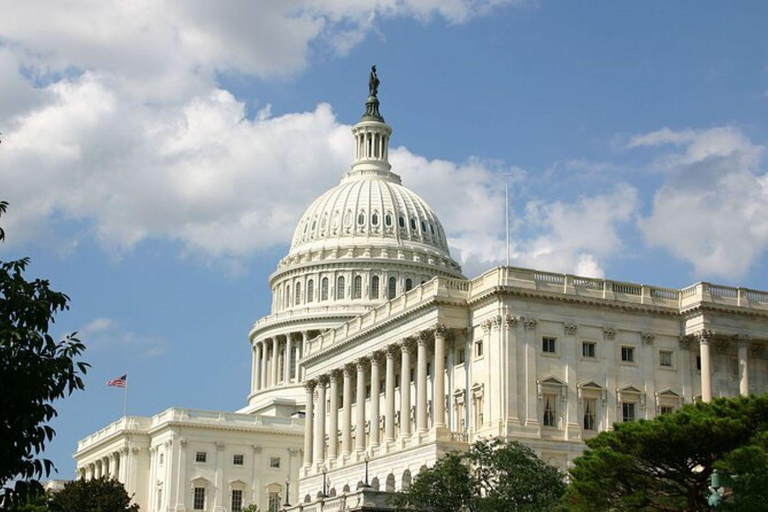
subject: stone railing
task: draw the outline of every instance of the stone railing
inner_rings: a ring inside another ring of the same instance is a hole
[[[393,506],[388,503],[392,493],[384,492],[370,488],[366,488],[339,494],[332,497],[316,498],[309,502],[297,504],[283,509],[292,512],[339,512],[349,510],[396,510]]]
[[[368,309],[364,306],[347,304],[345,305],[319,305],[320,303],[312,303],[316,305],[308,306],[295,306],[290,309],[265,316],[261,318],[252,325],[252,331],[264,326],[278,322],[311,316],[320,316],[328,314],[337,314],[355,316]]]
[[[303,426],[303,420],[299,419],[282,417],[256,415],[228,412],[180,408],[169,408],[151,418],[151,426],[155,427],[167,422],[177,422],[194,423],[210,425],[224,425],[236,427],[250,427],[259,426],[267,428],[290,428],[296,426]]]
[[[666,288],[635,283],[593,278],[511,267],[501,267],[490,270],[469,283],[470,298],[477,296],[499,287],[506,287],[585,297],[607,299],[623,302],[683,309],[701,302],[709,302],[727,305],[764,309],[768,309],[768,292],[743,288],[729,287],[702,282],[683,289]]]
[[[78,442],[78,451],[94,445],[116,434],[129,431],[133,432],[140,431],[147,432],[151,425],[151,419],[147,417],[131,416],[125,416],[83,439]]]

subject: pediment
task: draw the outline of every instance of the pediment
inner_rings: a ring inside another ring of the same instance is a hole
[[[627,385],[629,386],[622,387],[617,390],[621,393],[630,393],[639,394],[643,393],[642,391],[631,385]]]
[[[603,391],[605,388],[599,384],[593,381],[590,381],[578,384],[578,388],[585,390]]]

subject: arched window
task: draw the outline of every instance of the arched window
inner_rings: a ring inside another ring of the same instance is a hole
[[[392,218],[391,214],[387,213],[385,217],[385,224],[387,227],[391,227],[392,223]]]
[[[358,214],[358,218],[357,219],[358,225],[363,225],[365,222],[365,216],[364,212],[362,212]]]
[[[403,216],[400,216],[399,219],[399,226],[402,228],[406,227],[405,226],[405,220]]]
[[[378,213],[373,213],[372,216],[371,221],[372,225],[377,226],[379,222],[379,220]]]
[[[323,277],[321,283],[321,299],[319,300],[323,301],[328,300],[328,277]]]
[[[357,275],[354,279],[353,286],[353,299],[360,299],[362,296],[362,277]]]
[[[309,279],[307,283],[307,295],[306,302],[313,302],[314,298],[313,296],[314,294],[314,283],[312,279]]]
[[[345,289],[345,281],[344,276],[338,276],[337,280],[336,293],[335,291],[336,299],[337,300],[343,300],[344,298],[345,293],[344,287]]]
[[[284,303],[284,307],[289,307],[290,303],[290,285],[286,285],[285,288]]]
[[[422,231],[425,232],[427,231],[426,223],[423,220],[421,223]]]
[[[418,230],[417,229],[416,220],[413,218],[411,218],[410,221],[411,230],[414,231]]]
[[[396,292],[396,278],[394,277],[390,277],[388,281],[388,298],[391,299],[395,298]]]
[[[412,279],[411,278],[407,278],[405,282],[405,290],[406,292],[411,290],[413,287]]]
[[[297,305],[301,304],[301,283],[296,283],[295,288],[295,296],[294,303]]]
[[[351,211],[348,210],[345,214],[344,219],[344,225],[347,226],[351,225],[352,221],[352,215]]]
[[[373,299],[378,299],[379,297],[379,277],[377,276],[373,276],[371,280],[370,298]]]

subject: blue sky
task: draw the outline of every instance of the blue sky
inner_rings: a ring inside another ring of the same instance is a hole
[[[73,477],[75,441],[115,419],[122,413],[122,391],[104,386],[108,379],[129,373],[129,413],[151,415],[171,406],[234,410],[244,405],[249,383],[248,327],[269,309],[267,279],[288,247],[295,222],[312,199],[336,183],[352,157],[349,130],[363,111],[369,65],[378,64],[383,115],[394,128],[392,159],[396,172],[437,211],[449,235],[453,253],[470,277],[503,261],[503,175],[512,174],[513,262],[517,265],[677,287],[704,280],[768,290],[768,180],[764,150],[768,135],[768,5],[764,2],[521,2],[498,0],[453,0],[237,2],[92,2],[54,7],[34,1],[5,5],[0,23],[0,198],[12,203],[2,223],[8,234],[0,258],[32,257],[31,276],[43,276],[72,297],[72,310],[58,317],[57,334],[80,330],[91,365],[86,390],[58,403],[57,437],[47,451],[64,479]]]

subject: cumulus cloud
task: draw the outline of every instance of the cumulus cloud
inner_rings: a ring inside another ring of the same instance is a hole
[[[131,331],[124,330],[111,318],[98,317],[89,322],[78,331],[80,337],[89,349],[124,353],[128,355],[136,355],[147,358],[157,357],[167,352],[169,344],[166,340],[160,337],[151,335],[139,335]]]
[[[635,137],[630,142],[629,147],[660,146],[671,145],[675,148],[657,160],[656,166],[666,172],[666,181],[655,194],[652,212],[640,221],[640,226],[649,245],[665,248],[680,258],[693,264],[698,274],[736,279],[744,275],[768,246],[768,175],[761,167],[763,147],[754,143],[738,129],[726,126],[702,130],[675,131],[667,129]]]

